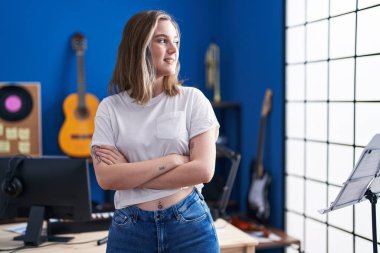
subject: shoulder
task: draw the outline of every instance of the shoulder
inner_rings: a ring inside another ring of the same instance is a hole
[[[191,108],[195,109],[198,108],[203,109],[201,108],[210,107],[211,105],[210,100],[204,95],[202,91],[195,87],[181,87],[181,90],[180,95],[181,101],[186,101],[187,104],[191,105]]]
[[[111,95],[107,97],[103,98],[98,107],[98,112],[106,112],[110,110],[111,108],[119,106],[122,102],[123,100],[125,101],[127,96],[125,96],[124,92],[116,94],[112,95]]]
[[[114,94],[104,98],[101,102],[100,104],[102,104],[106,106],[111,106],[116,105],[120,103],[129,99],[129,97],[127,93],[125,92],[120,92],[122,93]]]
[[[193,98],[200,98],[205,97],[203,93],[198,88],[194,87],[184,86],[180,86],[180,94],[186,97]]]

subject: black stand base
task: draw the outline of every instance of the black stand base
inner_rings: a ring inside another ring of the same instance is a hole
[[[366,195],[366,198],[370,201],[371,205],[372,215],[372,228],[373,252],[376,253],[378,252],[377,247],[377,237],[376,218],[376,210],[377,196],[369,189],[368,189],[365,195]]]
[[[21,235],[22,236],[17,236],[13,238],[13,240],[18,241],[24,241],[24,245],[29,246],[38,246],[42,243],[47,241],[50,242],[68,242],[73,239],[75,238],[73,237],[54,236],[40,236],[40,239],[37,243],[36,241],[32,242],[25,242],[25,236]]]
[[[24,246],[37,246],[46,241],[61,242],[68,242],[75,237],[57,237],[46,235],[42,235],[42,231],[45,214],[45,207],[41,206],[32,206],[30,211],[26,230],[25,235],[14,237],[14,240],[20,240],[24,241]]]

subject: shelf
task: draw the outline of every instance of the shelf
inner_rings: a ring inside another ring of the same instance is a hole
[[[232,107],[240,108],[240,103],[235,101],[222,101],[220,102],[211,102],[212,106],[215,108],[234,108]]]

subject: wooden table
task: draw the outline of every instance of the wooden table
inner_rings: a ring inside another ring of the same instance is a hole
[[[242,252],[247,253],[255,253],[255,248],[258,243],[255,239],[226,221],[222,219],[218,219],[215,223],[215,227],[217,232],[221,250],[222,253],[238,253]]]
[[[257,253],[258,251],[259,253],[261,249],[280,248],[285,248],[290,246],[296,250],[300,253],[302,252],[301,249],[301,241],[289,235],[284,231],[280,229],[272,227],[265,227],[265,233],[271,233],[274,238],[270,241],[268,238],[264,237],[261,240],[261,237],[256,237],[257,235],[256,234],[261,232],[255,231],[251,231],[249,230],[245,231],[248,235],[253,237],[253,238],[257,239],[258,243],[256,246]]]
[[[95,232],[90,232],[67,235],[76,237],[68,243],[56,244],[49,242],[44,243],[39,247],[29,249],[25,252],[69,252],[96,253],[100,252],[104,253],[106,248],[106,244],[97,247],[97,240],[106,237],[108,231],[99,231]],[[221,252],[224,253],[254,253],[257,243],[253,238],[224,220],[219,219],[215,222],[215,226],[220,244]],[[6,228],[16,224],[4,224],[0,226],[0,249],[10,249],[22,246],[24,244],[20,241],[15,241],[11,239],[17,234],[3,230]],[[81,242],[86,242],[88,243],[77,244]],[[46,246],[49,244],[53,244],[55,245]]]
[[[301,244],[300,240],[293,237],[289,235],[282,230],[276,228],[270,227],[269,226],[268,230],[276,235],[281,239],[277,241],[265,242],[260,242],[256,247],[259,251],[259,249],[276,248],[282,248],[290,246],[294,247],[297,250],[301,253]]]

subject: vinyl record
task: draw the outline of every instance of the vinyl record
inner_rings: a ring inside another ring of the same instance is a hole
[[[0,118],[9,121],[18,121],[23,119],[27,117],[30,113],[33,107],[33,101],[30,93],[24,88],[20,86],[14,85],[10,85],[6,86],[0,87]]]

